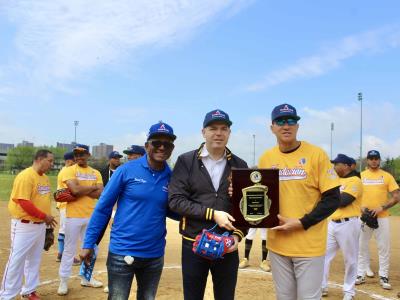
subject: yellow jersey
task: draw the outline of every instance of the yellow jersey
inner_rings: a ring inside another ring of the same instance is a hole
[[[352,217],[357,217],[361,215],[361,203],[363,191],[361,180],[358,176],[353,176],[345,178],[339,178],[340,184],[341,184],[340,189],[341,194],[344,192],[354,197],[356,199],[352,203],[344,207],[339,207],[330,217],[330,219],[334,220]]]
[[[13,186],[8,205],[9,211],[13,218],[29,220],[36,222],[44,221],[34,217],[25,212],[22,207],[18,203],[18,199],[29,200],[41,211],[46,214],[51,214],[51,189],[50,182],[46,174],[40,175],[31,167],[29,167],[18,174],[14,180]]]
[[[85,168],[79,166],[76,164],[66,168],[62,175],[62,186],[67,188],[66,182],[69,180],[77,180],[80,186],[93,186],[97,184],[102,184],[102,179],[101,175],[99,171],[89,166]],[[66,208],[66,216],[70,218],[89,218],[94,210],[97,200],[86,195],[80,197],[75,201],[67,203]]]
[[[265,152],[261,157],[259,161],[259,168],[272,168],[279,169],[279,212],[281,216],[292,218],[301,218],[312,211],[320,200],[322,193],[340,185],[338,177],[325,152],[321,148],[302,141],[300,147],[294,151],[289,153],[282,153],[277,146]],[[327,226],[327,220],[324,220],[306,230],[299,230],[288,232],[269,230],[267,244],[269,249],[281,255],[296,257],[311,257],[324,255],[326,250]]]
[[[386,204],[388,200],[388,192],[392,192],[400,188],[391,174],[381,169],[373,170],[368,169],[360,173],[363,186],[362,207],[365,207],[369,209],[373,209],[377,208]],[[378,214],[378,218],[385,217],[389,217],[389,212],[385,210]]]

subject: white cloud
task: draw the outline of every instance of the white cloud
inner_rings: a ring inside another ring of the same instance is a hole
[[[86,73],[101,67],[118,64],[129,58],[135,59],[145,47],[160,47],[171,46],[188,37],[200,26],[208,22],[224,11],[228,14],[236,12],[247,4],[251,0],[204,0],[200,1],[194,0],[126,0],[104,1],[94,0],[82,1],[78,0],[46,1],[17,1],[10,1],[2,7],[3,14],[14,24],[16,29],[15,42],[17,53],[17,58],[14,65],[25,65],[25,75],[27,80],[48,85],[49,83],[58,84],[63,88],[63,81],[74,80]]]
[[[343,61],[361,53],[369,52],[384,51],[389,48],[396,48],[400,46],[400,30],[399,26],[390,26],[346,37],[338,41],[330,43],[317,53],[308,57],[302,58],[293,64],[279,69],[268,72],[261,80],[247,86],[245,89],[253,92],[267,89],[286,82],[303,78],[309,78],[322,75],[340,66]]]

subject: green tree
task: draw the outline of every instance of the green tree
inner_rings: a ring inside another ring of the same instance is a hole
[[[18,146],[9,150],[7,154],[6,162],[5,162],[7,171],[8,170],[16,170],[18,171],[26,168],[32,165],[34,156],[36,151],[35,147],[22,146]]]

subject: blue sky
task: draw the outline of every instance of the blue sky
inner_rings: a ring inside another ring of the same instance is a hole
[[[357,92],[363,92],[364,119],[363,150],[377,148],[385,156],[400,156],[399,120],[400,104],[399,72],[400,68],[400,22],[398,18],[399,1],[320,1],[180,0],[53,1],[14,1],[0,2],[0,142],[18,143],[23,139],[32,141],[37,145],[72,141],[74,137],[73,120],[79,120],[78,142],[94,145],[103,142],[111,144],[121,151],[131,144],[143,144],[149,126],[161,119],[173,126],[178,137],[174,156],[194,148],[202,141],[200,130],[205,113],[218,107],[229,113],[233,122],[230,148],[252,165],[253,159],[253,133],[256,137],[256,161],[265,149],[276,143],[269,129],[270,113],[274,106],[284,102],[294,104],[301,116],[299,137],[322,147],[330,154],[330,123],[335,122],[333,134],[333,155],[342,152],[358,158],[359,142],[360,104],[357,100]]]

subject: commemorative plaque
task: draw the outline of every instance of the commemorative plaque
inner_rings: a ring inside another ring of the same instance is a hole
[[[279,222],[277,215],[279,211],[279,171],[275,169],[232,169],[232,181],[233,193],[232,197],[233,207],[233,216],[235,219],[234,226],[266,228],[277,226]]]

